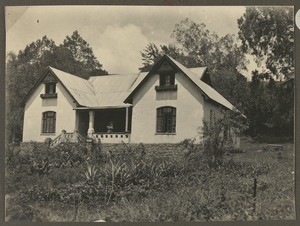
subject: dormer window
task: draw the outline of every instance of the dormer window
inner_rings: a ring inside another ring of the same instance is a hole
[[[44,87],[44,93],[42,94],[40,94],[40,96],[42,99],[49,98],[57,98],[56,87],[58,81],[56,77],[51,73],[49,72],[46,76],[43,81]]]
[[[166,86],[175,85],[175,73],[161,73],[160,76],[160,86]]]
[[[39,95],[42,96],[40,97],[44,99],[45,98],[57,98],[56,87],[56,82],[45,82],[44,85],[45,85],[45,89],[44,94]]]
[[[171,90],[172,91],[176,91],[177,89],[177,85],[175,85],[175,76],[176,70],[167,62],[165,62],[158,68],[157,73],[159,76],[159,85],[155,87],[155,89],[158,93],[158,91],[163,91],[167,90],[167,91]]]
[[[45,94],[55,94],[56,92],[56,83],[46,83],[45,86]]]
[[[159,86],[156,86],[155,89],[157,91],[171,90],[176,91],[177,89],[177,85],[175,85],[175,73],[173,72],[161,72],[159,75]]]

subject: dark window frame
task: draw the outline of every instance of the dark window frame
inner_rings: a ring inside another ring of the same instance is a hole
[[[55,133],[56,129],[56,112],[52,111],[47,111],[42,113],[42,133],[44,134]]]
[[[56,82],[48,82],[50,83],[45,83],[45,94],[51,95],[56,94]]]
[[[49,82],[44,82],[45,88],[44,93],[40,94],[40,97],[43,99],[53,98],[57,98],[56,85],[57,82],[56,81],[53,81]]]
[[[160,87],[169,86],[174,86],[175,84],[175,72],[163,72],[165,73],[160,73],[159,76],[160,77],[159,84]]]
[[[157,112],[156,117],[156,122],[157,120],[156,127],[156,133],[161,134],[165,134],[176,133],[176,108],[171,106],[164,106],[156,109]]]
[[[167,71],[169,72],[160,72],[159,75],[159,85],[155,86],[155,90],[158,92],[165,91],[177,91],[177,85],[175,85],[175,72],[171,71]]]

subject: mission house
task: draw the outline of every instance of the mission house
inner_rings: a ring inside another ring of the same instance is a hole
[[[234,106],[214,89],[210,86],[211,81],[206,67],[187,68],[169,56],[165,55],[155,64],[149,72],[141,72],[137,74],[124,74],[97,76],[91,76],[88,80],[59,70],[49,66],[43,75],[31,90],[24,98],[22,102],[25,108],[23,131],[23,142],[34,141],[43,142],[47,138],[54,140],[61,135],[62,131],[66,134],[72,134],[76,133],[84,137],[99,139],[103,143],[178,143],[186,139],[198,138],[204,120],[209,121],[215,115],[222,115],[224,110],[234,110]]]

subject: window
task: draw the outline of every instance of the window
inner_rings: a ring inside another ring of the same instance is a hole
[[[175,85],[175,73],[173,72],[164,72],[159,74],[159,86],[155,86],[155,90],[159,92],[159,91],[163,91],[167,90],[176,91],[177,89],[177,85]]]
[[[42,99],[51,98],[57,98],[56,87],[56,82],[48,82],[43,84],[45,84],[45,93],[40,95],[40,96]]]
[[[56,83],[46,83],[45,86],[45,94],[55,94],[56,92]]]
[[[171,86],[175,84],[175,74],[173,73],[168,72],[170,73],[164,73],[160,74],[160,86]]]
[[[160,107],[162,108],[157,108],[157,133],[175,133],[176,131],[176,108],[172,107]]]
[[[50,111],[46,112],[43,113],[42,124],[42,133],[55,133],[56,117],[56,112]]]

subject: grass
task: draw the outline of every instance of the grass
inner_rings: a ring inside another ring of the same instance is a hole
[[[52,200],[46,201],[42,199],[29,197],[27,192],[31,186],[46,187],[57,189],[58,192],[62,192],[62,188],[68,188],[77,185],[79,181],[83,179],[82,173],[83,169],[82,165],[71,168],[56,169],[39,176],[27,170],[29,176],[22,179],[19,172],[25,172],[22,168],[14,174],[8,170],[7,179],[7,187],[16,189],[8,189],[7,212],[7,220],[53,221],[57,222],[66,221],[74,221],[89,222],[103,219],[107,221],[126,222],[188,221],[251,220],[290,220],[295,219],[294,178],[294,150],[292,141],[278,141],[278,139],[266,138],[262,139],[243,139],[241,148],[243,152],[226,155],[225,164],[219,169],[210,169],[204,170],[196,166],[183,166],[184,172],[172,175],[168,174],[163,176],[159,174],[148,182],[143,180],[136,184],[128,184],[124,187],[115,189],[111,201],[107,203],[97,197],[77,203],[72,198],[67,202]],[[267,143],[283,143],[283,152],[275,151],[263,151]],[[257,178],[257,194],[254,202],[253,193],[254,178]],[[45,195],[40,188],[41,194]],[[60,174],[59,178],[54,176]],[[147,182],[151,185],[146,186]]]

